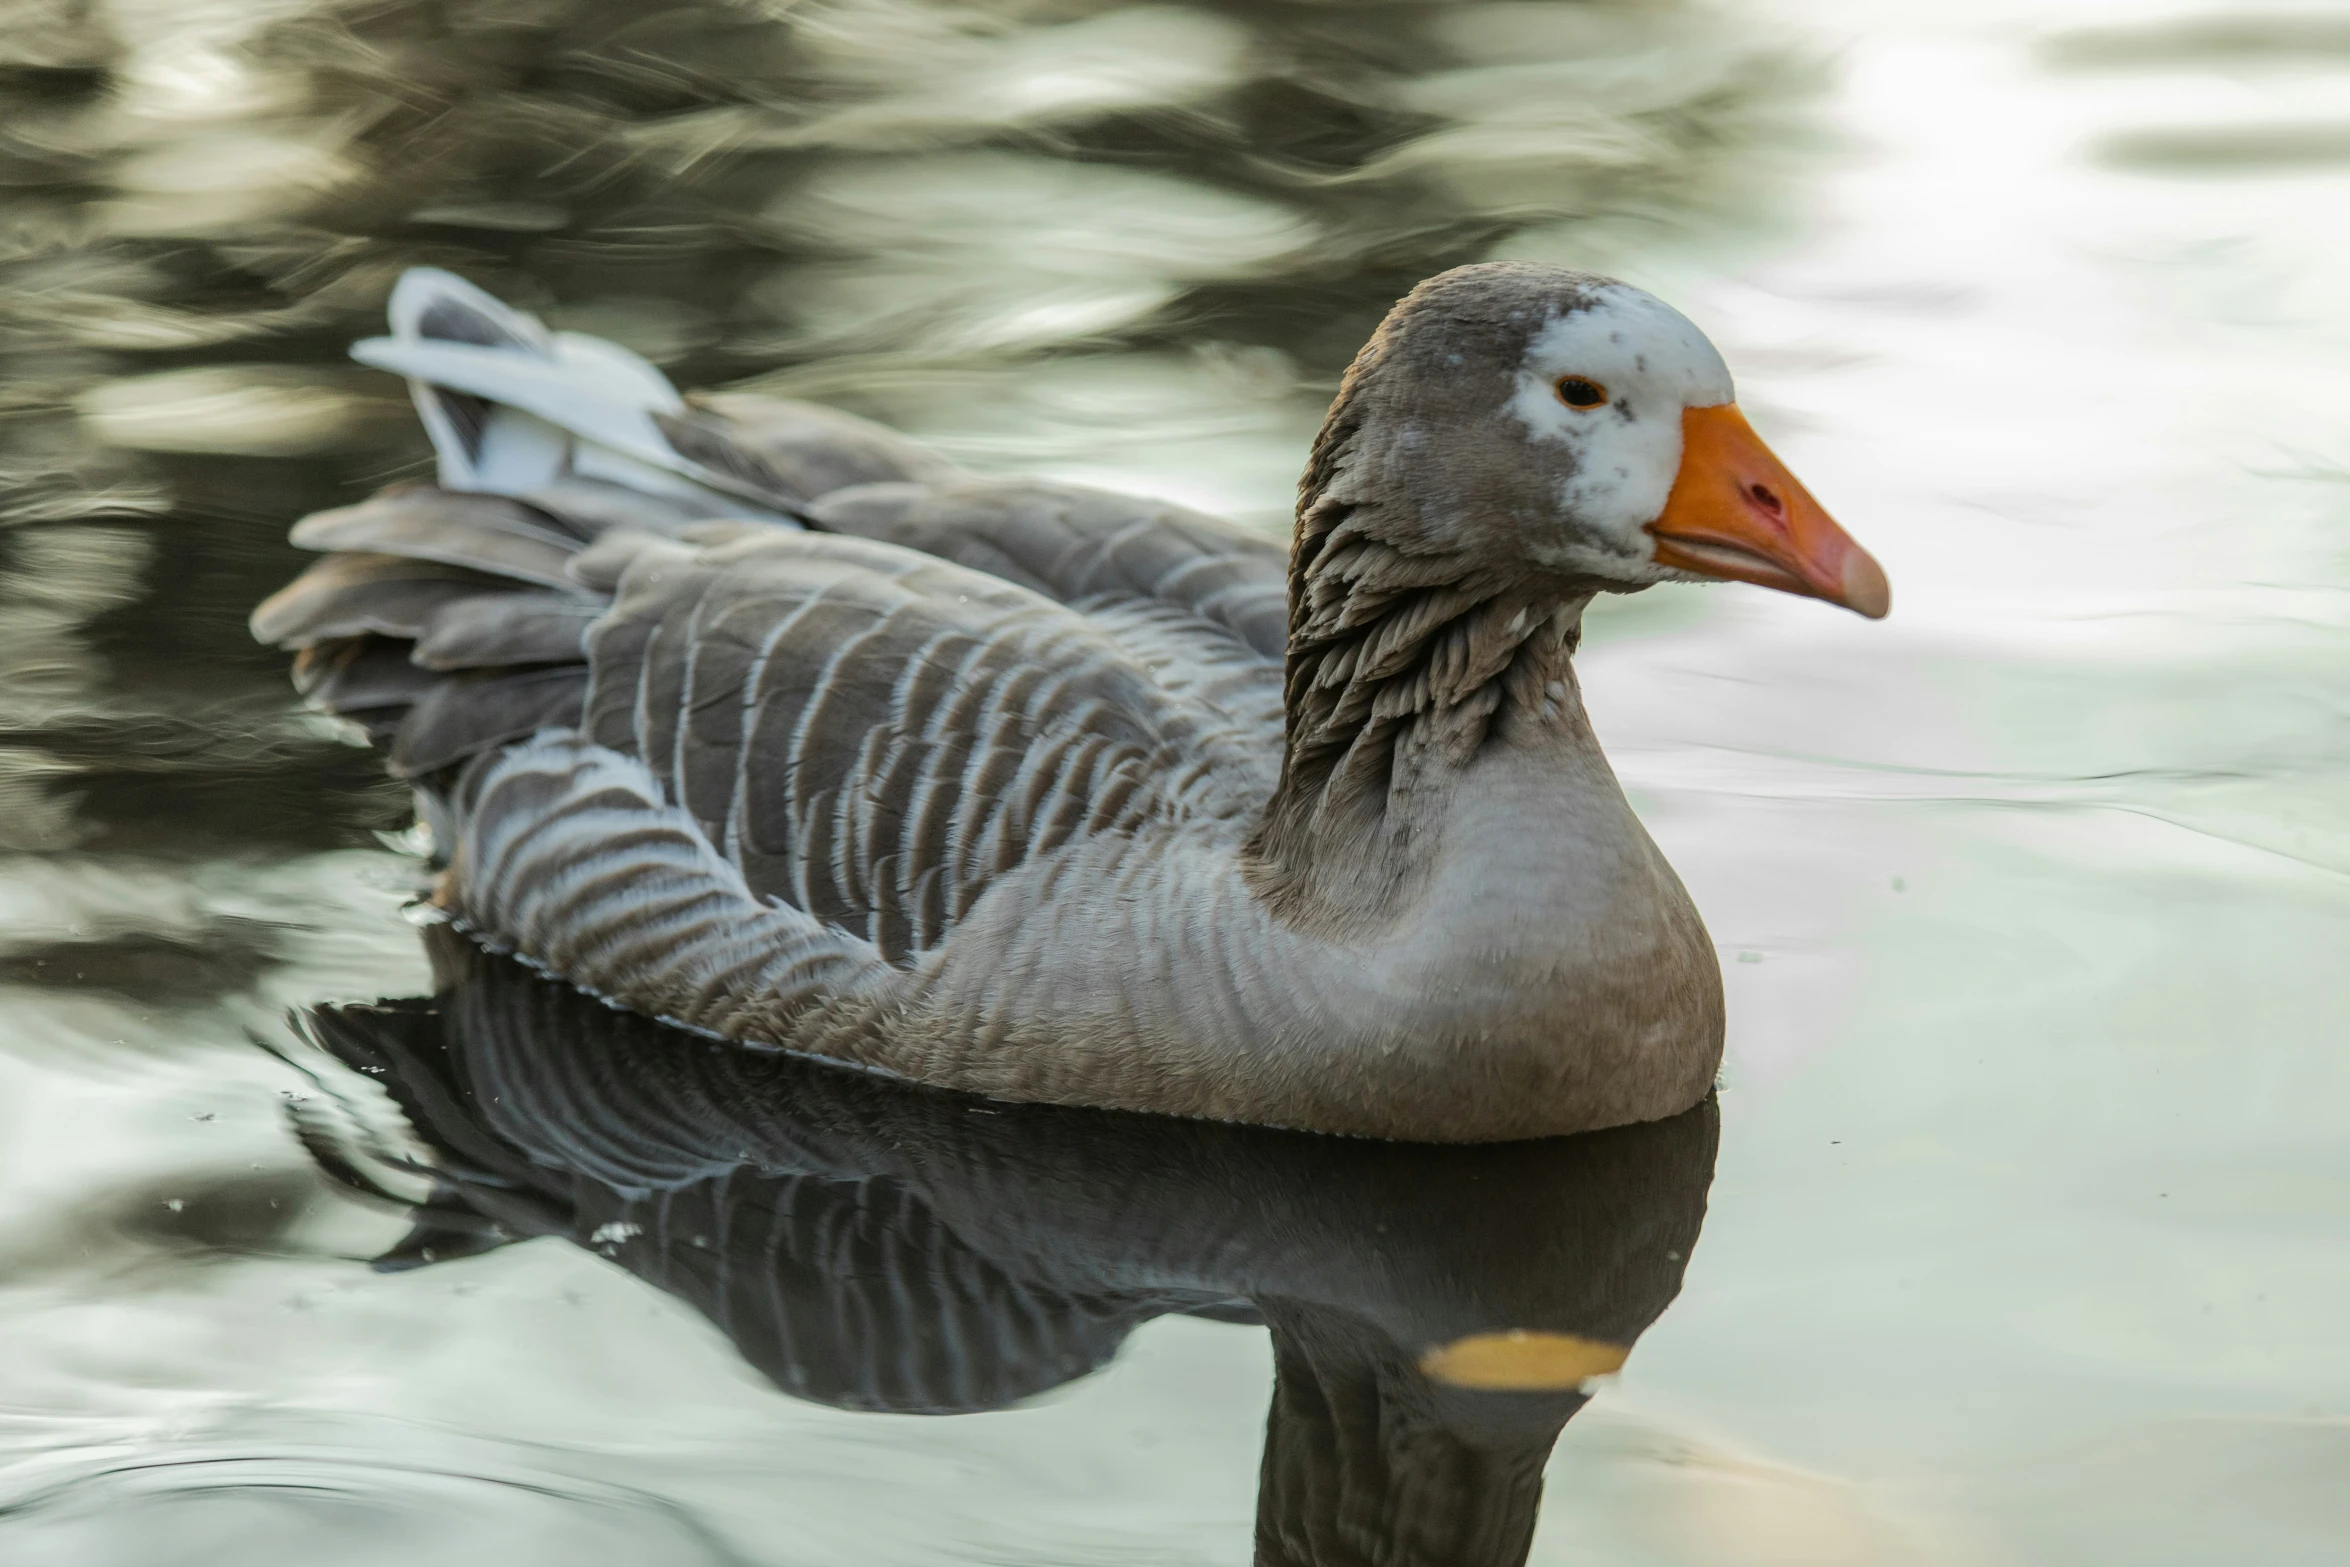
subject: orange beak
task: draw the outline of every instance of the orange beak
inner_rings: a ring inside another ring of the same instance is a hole
[[[1831,519],[1756,434],[1734,404],[1684,410],[1684,448],[1676,480],[1661,514],[1647,527],[1656,540],[1656,563],[1721,579],[1743,581],[1828,601],[1875,620],[1890,608],[1890,587],[1880,565]]]

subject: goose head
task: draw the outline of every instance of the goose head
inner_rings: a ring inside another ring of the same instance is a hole
[[[1725,359],[1692,321],[1649,293],[1603,276],[1540,265],[1502,261],[1461,267],[1424,282],[1396,306],[1350,370],[1307,477],[1307,500],[1378,515],[1357,525],[1407,554],[1453,554],[1487,567],[1513,565],[1595,590],[1631,592],[1665,581],[1733,580],[1821,599],[1878,619],[1890,608],[1885,573],[1771,452],[1740,412]]]

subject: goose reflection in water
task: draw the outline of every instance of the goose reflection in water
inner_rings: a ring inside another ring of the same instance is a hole
[[[435,997],[311,1010],[306,1031],[342,1062],[378,1075],[431,1154],[432,1195],[414,1206],[415,1229],[378,1267],[421,1266],[548,1234],[593,1250],[708,1316],[783,1392],[842,1408],[942,1415],[1001,1409],[1102,1367],[1137,1325],[1171,1312],[1269,1328],[1277,1368],[1261,1470],[1256,1557],[1259,1564],[1517,1564],[1529,1551],[1547,1458],[1563,1426],[1675,1296],[1702,1222],[1718,1137],[1712,1101],[1668,1120],[1568,1138],[1477,1147],[1396,1145],[1104,1111],[984,1103],[787,1056],[717,1046],[606,1007],[434,929]],[[405,1157],[384,1143],[311,1129],[306,1139],[330,1176],[382,1196]]]

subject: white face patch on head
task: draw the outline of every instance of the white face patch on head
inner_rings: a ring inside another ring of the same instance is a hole
[[[1729,370],[1718,351],[1690,320],[1653,296],[1621,283],[1599,289],[1590,306],[1559,318],[1533,335],[1517,375],[1518,385],[1506,405],[1536,442],[1563,448],[1573,456],[1573,474],[1560,486],[1560,509],[1580,526],[1535,553],[1550,564],[1612,576],[1651,559],[1655,542],[1642,531],[1663,509],[1679,470],[1684,409],[1728,404],[1734,397]],[[1606,398],[1590,407],[1572,407],[1559,390],[1569,376],[1588,382]]]

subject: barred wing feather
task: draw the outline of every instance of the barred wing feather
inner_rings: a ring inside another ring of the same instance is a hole
[[[1146,819],[1237,814],[1249,792],[1216,767],[1231,720],[1168,690],[1113,635],[1084,616],[1005,581],[883,543],[769,533],[702,550],[643,539],[621,576],[617,600],[592,633],[591,686],[582,728],[593,743],[636,757],[760,898],[785,903],[862,937],[893,962],[935,945],[994,879],[1080,836],[1133,830]]]

